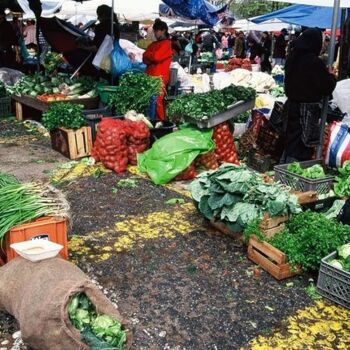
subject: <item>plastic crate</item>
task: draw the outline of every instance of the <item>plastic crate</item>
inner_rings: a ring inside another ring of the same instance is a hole
[[[116,86],[98,86],[97,88],[101,102],[105,104],[107,104],[109,99],[109,96],[117,91],[118,87]]]
[[[324,178],[320,179],[309,179],[291,172],[288,169],[289,164],[282,165],[278,165],[274,167],[275,175],[275,181],[278,181],[288,186],[297,191],[303,192],[314,191],[319,194],[323,194],[327,193],[331,190],[335,177],[329,175]],[[318,164],[323,166],[321,160],[313,160],[309,161],[300,162],[300,166],[304,169],[312,166]]]
[[[67,220],[63,218],[53,217],[43,217],[32,222],[20,225],[15,227],[6,234],[4,251],[5,251],[7,263],[18,255],[10,246],[12,244],[22,242],[27,240],[46,239],[64,246],[60,253],[60,254],[64,259],[68,259],[67,230]]]
[[[318,279],[317,288],[319,293],[326,298],[331,300],[349,309],[350,309],[350,273],[346,271],[338,269],[330,265],[328,262],[333,259],[337,258],[337,252],[334,252],[322,259]]]
[[[0,117],[4,117],[12,115],[11,114],[11,98],[9,97],[4,97],[0,98]]]
[[[305,203],[301,205],[304,211],[305,210],[309,210],[317,212],[322,212],[327,210],[331,208],[336,200],[340,198],[337,197],[327,197],[329,198],[320,199],[313,202],[307,203]]]
[[[273,169],[273,168],[276,163],[269,155],[264,155],[259,153],[254,150],[251,150],[248,155],[247,162],[247,166],[252,169],[259,172],[264,173]]]

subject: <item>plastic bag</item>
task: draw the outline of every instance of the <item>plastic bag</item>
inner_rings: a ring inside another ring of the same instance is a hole
[[[185,52],[190,53],[192,54],[193,52],[193,46],[192,42],[190,42],[186,45],[185,50]]]
[[[331,127],[330,138],[328,146],[326,153],[325,163],[331,167],[340,167],[345,161],[350,159],[350,138],[349,129],[346,124],[338,123],[334,122]]]
[[[121,47],[118,40],[114,41],[114,46],[113,50],[111,54],[112,70],[113,76],[120,76],[132,69],[132,63],[130,59],[126,53]]]
[[[112,39],[110,35],[106,35],[95,56],[92,62],[92,63],[96,68],[100,68],[103,69],[103,62],[106,58],[110,56],[110,55],[113,50],[113,43]]]
[[[350,79],[346,79],[338,82],[334,91],[333,92],[333,100],[339,108],[341,112],[350,114],[350,101],[349,97],[350,91]]]
[[[150,150],[138,155],[138,168],[143,173],[147,173],[155,184],[162,184],[167,183],[181,173],[191,165],[198,155],[206,153],[214,149],[215,145],[212,139],[213,130],[200,130],[191,127],[187,127],[165,136],[155,142]]]

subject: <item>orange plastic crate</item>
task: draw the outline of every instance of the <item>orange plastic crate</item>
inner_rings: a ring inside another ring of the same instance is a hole
[[[10,247],[11,244],[29,240],[40,239],[46,239],[61,245],[64,247],[59,254],[65,259],[68,260],[67,232],[67,219],[56,217],[44,217],[36,220],[35,221],[17,226],[11,230],[6,234],[5,243],[3,249],[6,255],[6,261],[8,262],[19,255]]]

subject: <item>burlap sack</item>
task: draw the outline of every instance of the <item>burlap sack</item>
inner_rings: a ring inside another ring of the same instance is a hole
[[[80,292],[84,292],[95,306],[98,313],[107,314],[120,321],[129,332],[125,349],[131,349],[131,332],[126,322],[113,305],[96,286],[88,278],[80,269],[71,263],[60,258],[54,258],[34,263],[19,257],[0,268],[0,308],[13,315],[19,323],[23,339],[33,350],[86,350],[90,347],[80,340],[80,333],[70,322],[67,311],[67,307],[70,297]]]

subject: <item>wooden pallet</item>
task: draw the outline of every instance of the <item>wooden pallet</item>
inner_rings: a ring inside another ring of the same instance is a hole
[[[248,258],[260,266],[271,275],[278,280],[281,280],[292,277],[298,274],[300,271],[293,271],[292,267],[287,261],[287,256],[283,252],[266,242],[259,241],[255,236],[251,236],[249,241],[248,250]]]
[[[77,130],[61,128],[54,130],[50,132],[52,148],[67,157],[73,160],[88,156],[91,154],[92,146],[92,142],[91,127],[83,127]]]

